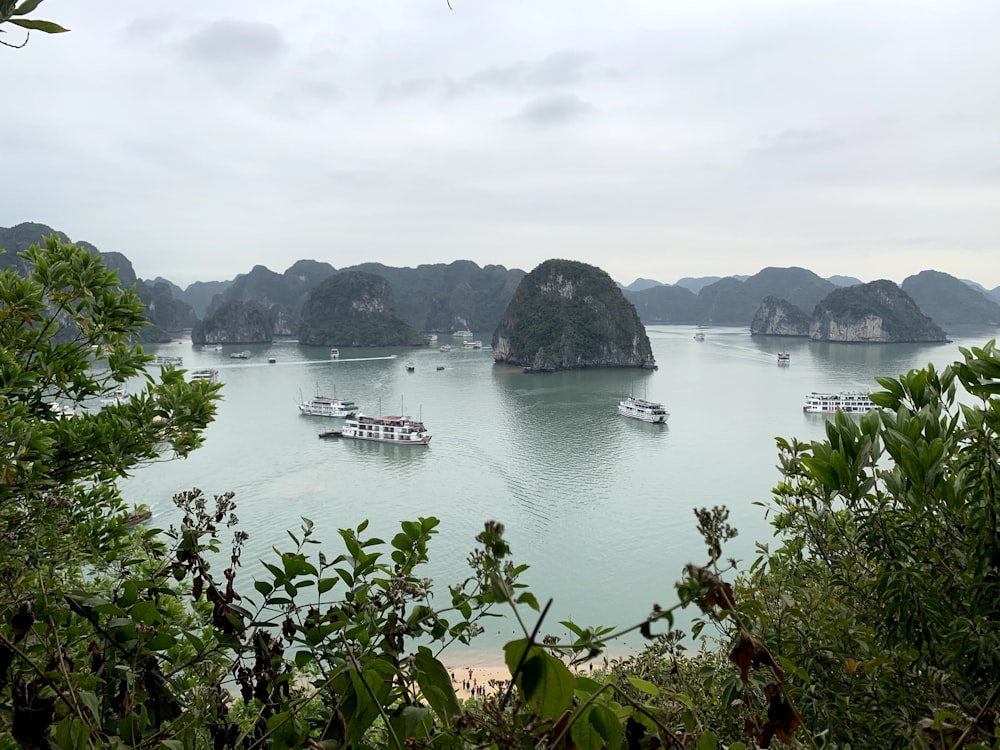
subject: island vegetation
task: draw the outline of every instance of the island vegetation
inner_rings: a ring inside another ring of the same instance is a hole
[[[623,630],[546,621],[548,603],[535,600],[500,523],[486,521],[457,583],[445,585],[425,577],[438,522],[429,516],[402,521],[391,540],[369,536],[364,518],[335,531],[304,524],[266,564],[266,575],[250,583],[241,572],[242,531],[233,494],[208,498],[195,488],[176,497],[182,521],[169,531],[132,525],[115,480],[137,464],[194,451],[214,413],[221,385],[188,382],[169,366],[121,405],[68,418],[53,412],[52,402],[84,403],[126,378],[142,374],[151,359],[138,344],[143,306],[91,252],[54,239],[23,254],[27,276],[8,268],[0,273],[0,597],[0,745],[25,748],[299,748],[739,748],[772,746],[996,748],[1000,663],[1000,352],[994,342],[964,351],[952,365],[878,379],[877,408],[857,420],[838,413],[820,442],[777,441],[779,477],[769,509],[776,536],[745,569],[725,557],[726,542],[736,534],[723,507],[694,510],[706,554],[678,572],[677,602],[650,606],[649,615]],[[511,608],[522,630],[499,654],[512,679],[490,694],[460,702],[440,656],[447,644],[473,642],[487,615],[498,607]],[[647,637],[647,650],[590,674],[577,668],[633,629]],[[702,612],[690,634],[674,630],[673,618],[681,607]]]

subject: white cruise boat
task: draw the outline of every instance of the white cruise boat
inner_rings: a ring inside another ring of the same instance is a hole
[[[125,384],[118,384],[115,389],[103,395],[99,401],[100,409],[104,409],[126,403],[129,399],[129,395]]]
[[[452,348],[449,344],[443,344],[439,349],[440,352],[450,352]]]
[[[468,341],[463,342],[463,348],[468,349],[482,349],[482,341],[478,340]]]
[[[399,416],[371,417],[358,414],[354,417],[348,417],[339,436],[346,438],[398,444],[415,445],[427,445],[432,438],[422,422],[414,421],[409,416]]]
[[[354,417],[358,411],[358,407],[354,402],[333,397],[318,395],[307,401],[301,402],[298,406],[301,414],[309,416],[315,416],[337,418]]]
[[[786,352],[779,352],[777,355],[777,365],[790,365],[790,353]]]
[[[331,348],[330,351],[330,358],[333,359],[339,359],[340,355],[339,349],[335,348]]]
[[[209,368],[200,369],[194,370],[189,374],[189,379],[191,382],[202,381],[210,383],[217,383],[219,378],[219,369]]]
[[[662,404],[637,398],[632,395],[618,403],[618,412],[627,417],[633,418],[648,422],[665,424],[670,416]]]
[[[167,365],[171,365],[179,367],[183,365],[183,356],[176,356],[156,355],[152,363],[154,365],[160,366]]]
[[[247,359],[251,357],[251,352],[248,350],[242,350],[244,351],[230,353],[230,358],[237,359]]]
[[[875,406],[870,399],[869,394],[865,392],[853,392],[823,393],[811,392],[806,398],[803,411],[807,413],[834,413],[839,409],[845,413],[858,414],[866,413]]]
[[[464,329],[454,331],[453,336],[455,337],[470,338],[474,335],[472,331]]]

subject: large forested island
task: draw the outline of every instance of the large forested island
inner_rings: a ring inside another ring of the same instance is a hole
[[[519,365],[536,372],[595,367],[654,367],[654,361],[648,336],[635,310],[607,273],[596,267],[574,261],[556,259],[542,263],[522,280],[493,336],[492,345],[495,362]]]

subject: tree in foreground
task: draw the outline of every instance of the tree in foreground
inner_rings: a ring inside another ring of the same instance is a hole
[[[1000,747],[1000,502],[1000,357],[994,341],[981,348],[961,349],[963,359],[939,371],[931,366],[893,378],[876,378],[883,389],[871,396],[879,408],[856,420],[839,413],[827,424],[826,440],[809,443],[778,440],[783,482],[775,489],[773,513],[780,541],[772,551],[765,548],[740,590],[742,623],[770,647],[787,677],[782,688],[801,714],[802,732],[820,747]]]

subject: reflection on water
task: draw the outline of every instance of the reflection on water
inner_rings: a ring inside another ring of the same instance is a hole
[[[771,536],[762,507],[777,481],[775,436],[823,439],[826,418],[802,414],[803,397],[811,391],[872,388],[876,374],[894,375],[932,361],[939,366],[958,358],[958,345],[979,346],[997,331],[975,331],[949,345],[838,345],[772,337],[750,337],[744,328],[706,328],[704,341],[695,341],[691,326],[650,326],[648,330],[659,370],[591,370],[531,375],[493,363],[490,350],[341,350],[341,359],[330,361],[327,350],[285,343],[251,348],[251,359],[231,365],[227,354],[183,349],[186,368],[219,366],[224,388],[217,421],[206,432],[206,444],[188,459],[143,468],[122,484],[128,501],[150,504],[157,524],[166,525],[180,518],[169,500],[175,492],[197,486],[210,494],[234,489],[243,526],[252,535],[243,560],[249,564],[291,544],[285,533],[310,517],[328,555],[340,553],[336,530],[370,518],[370,533],[391,539],[400,520],[432,515],[442,519],[426,573],[446,584],[465,577],[465,560],[485,520],[504,522],[515,559],[531,566],[527,576],[541,602],[552,596],[555,604],[544,632],[562,632],[557,621],[572,618],[585,625],[638,623],[656,602],[665,607],[677,600],[673,586],[686,562],[705,563],[705,554],[694,526],[694,506],[728,505],[740,534],[726,553],[749,563],[757,540]],[[302,417],[296,407],[302,393],[333,395],[353,400],[369,415],[407,413],[424,421],[433,437],[429,447],[318,439],[318,432],[340,426],[342,420]],[[629,393],[663,403],[671,414],[667,427],[620,417],[616,403]],[[483,647],[499,644],[512,634],[504,619],[486,637]],[[776,366],[777,351],[791,352],[790,367]]]

